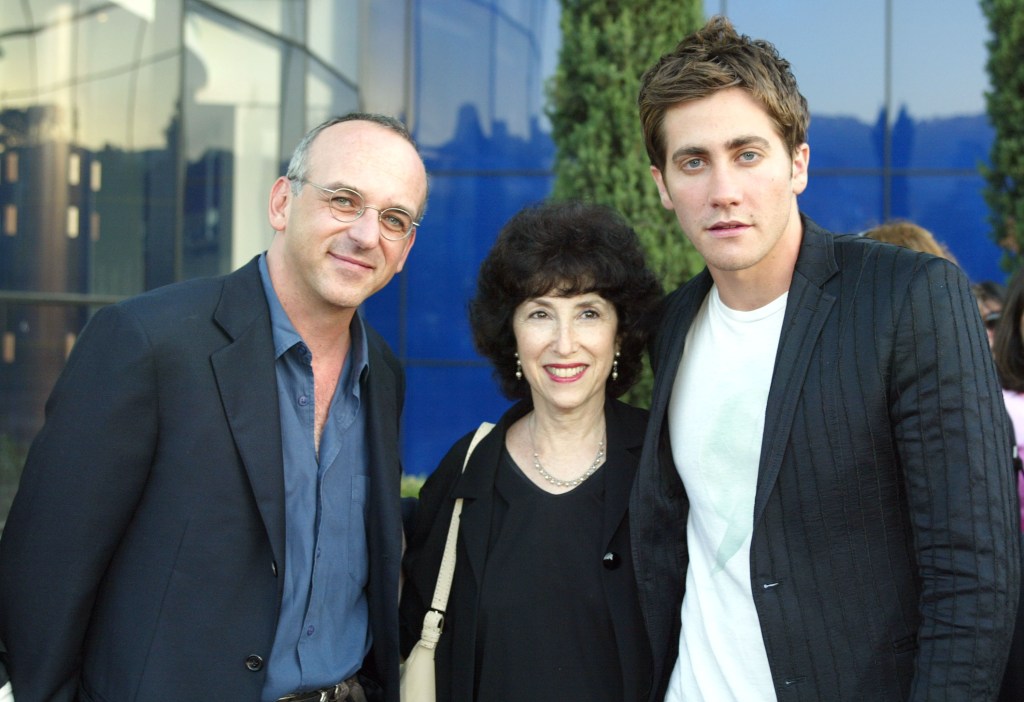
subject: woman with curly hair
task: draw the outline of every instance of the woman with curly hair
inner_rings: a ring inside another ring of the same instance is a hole
[[[497,380],[506,397],[518,400],[474,450],[463,472],[471,434],[456,443],[424,486],[405,562],[407,578],[401,604],[404,651],[416,642],[433,594],[455,500],[463,498],[454,576],[435,660],[437,699],[478,702],[587,700],[591,702],[645,699],[650,687],[650,655],[639,608],[629,543],[628,501],[646,426],[647,412],[615,400],[639,378],[644,347],[663,290],[645,261],[636,233],[609,208],[575,202],[545,204],[525,209],[508,221],[481,267],[469,314],[476,347],[493,364]]]

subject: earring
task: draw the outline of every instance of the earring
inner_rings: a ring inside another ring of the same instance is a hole
[[[612,381],[617,381],[619,373],[618,372],[618,360],[620,356],[620,351],[615,351],[615,357],[613,361],[611,377]]]
[[[516,362],[516,369],[515,374],[517,380],[521,380],[523,376],[522,368],[517,351],[515,354]]]

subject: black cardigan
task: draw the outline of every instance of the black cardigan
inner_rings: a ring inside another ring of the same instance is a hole
[[[464,498],[457,552],[456,568],[442,635],[435,655],[437,701],[472,702],[473,697],[479,584],[487,554],[486,549],[494,505],[494,480],[509,427],[532,408],[524,401],[507,411],[488,436],[479,443],[463,475],[463,462],[473,431],[454,445],[422,488],[413,532],[403,564],[406,576],[400,609],[402,651],[406,655],[419,638],[424,614],[430,605],[455,499]],[[650,691],[651,658],[637,598],[627,515],[629,495],[639,458],[648,412],[611,399],[605,406],[608,439],[607,460],[601,471],[606,471],[605,517],[602,529],[607,544],[602,581],[619,648],[626,702],[646,699]]]

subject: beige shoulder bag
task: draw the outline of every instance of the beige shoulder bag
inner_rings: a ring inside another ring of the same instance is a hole
[[[425,614],[420,639],[411,651],[402,668],[400,684],[400,702],[435,702],[436,695],[435,680],[435,650],[443,629],[444,617],[454,572],[456,559],[456,546],[463,500],[459,498],[455,502],[446,540],[444,552],[430,609]],[[493,428],[493,424],[484,421],[479,427],[468,447],[463,467],[463,472],[477,444]]]

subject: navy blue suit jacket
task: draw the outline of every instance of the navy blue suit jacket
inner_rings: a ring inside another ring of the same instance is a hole
[[[1019,592],[1018,521],[1008,422],[977,306],[962,271],[945,260],[861,238],[831,235],[804,217],[803,239],[789,293],[768,401],[754,504],[750,583],[778,700],[978,700],[995,698],[1006,659]],[[652,348],[655,383],[645,445],[631,501],[632,540],[641,604],[654,652],[656,689],[653,699],[660,701],[677,655],[680,609],[687,567],[687,498],[672,459],[666,418],[669,399],[689,327],[713,282],[707,269],[668,298],[661,327]]]
[[[47,404],[46,423],[32,446],[0,546],[0,636],[9,650],[11,675],[19,702],[84,700],[166,702],[206,699],[258,701],[275,632],[282,589],[285,540],[282,453],[271,325],[256,260],[227,277],[187,281],[99,310],[83,331]],[[367,662],[388,689],[387,699],[397,702],[398,652],[397,602],[401,544],[398,437],[405,382],[399,364],[378,335],[369,328],[368,437],[371,473],[367,512],[370,561],[368,594],[374,645]]]

